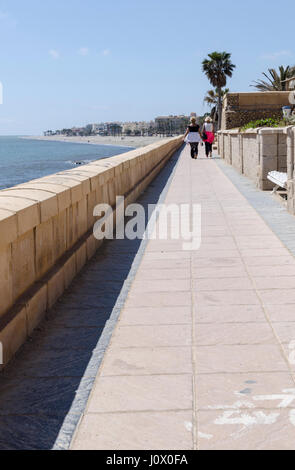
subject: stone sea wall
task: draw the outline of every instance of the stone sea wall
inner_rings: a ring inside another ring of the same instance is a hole
[[[117,156],[93,162],[84,166],[28,182],[15,187],[0,191],[0,341],[3,347],[5,365],[41,321],[47,309],[51,308],[81,269],[99,248],[102,242],[95,239],[93,235],[93,226],[97,219],[93,215],[93,208],[100,203],[106,203],[115,208],[116,196],[125,196],[126,205],[134,201],[156,176],[176,150],[182,145],[182,137],[169,139]]]

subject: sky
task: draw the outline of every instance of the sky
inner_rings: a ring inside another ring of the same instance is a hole
[[[3,103],[0,107],[0,135],[41,134],[44,130],[86,125],[93,122],[150,120],[159,115],[202,113],[208,111],[203,102],[206,93],[211,87],[202,71],[201,62],[214,50],[232,52],[232,61],[237,67],[232,78],[227,82],[231,92],[244,92],[253,90],[251,83],[270,67],[295,64],[294,21],[295,5],[294,0],[285,0],[281,7],[277,0],[248,0],[244,2],[229,0],[218,1],[180,0],[42,0],[0,0],[0,81],[3,86]]]

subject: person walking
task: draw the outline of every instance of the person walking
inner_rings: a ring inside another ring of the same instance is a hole
[[[191,158],[196,159],[197,159],[198,155],[198,147],[200,142],[202,142],[202,139],[200,131],[200,127],[197,123],[196,117],[191,117],[189,127],[188,127],[184,137],[184,142],[189,143],[191,147]]]
[[[207,159],[208,157],[212,158],[212,149],[213,143],[215,139],[214,130],[214,126],[211,118],[207,117],[203,126],[202,134],[203,134],[203,139],[205,143],[205,148]],[[204,139],[205,135],[207,139]]]

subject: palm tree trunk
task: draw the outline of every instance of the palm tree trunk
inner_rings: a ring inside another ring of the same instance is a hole
[[[222,93],[221,88],[218,88],[218,130],[222,129],[221,128],[222,116]]]
[[[214,108],[213,121],[214,127],[214,131],[216,131],[216,123],[217,111],[217,107],[215,104]]]

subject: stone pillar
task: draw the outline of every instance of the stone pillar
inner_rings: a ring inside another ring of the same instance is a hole
[[[222,131],[218,131],[217,135],[218,137],[218,152],[219,156],[223,159],[225,158],[224,151],[224,133]]]
[[[222,138],[222,134],[219,130],[217,133],[217,147],[218,155],[222,158],[223,158],[222,155],[222,147],[221,142]]]
[[[265,190],[270,190],[273,188],[273,184],[267,178],[268,173],[271,171],[278,171],[278,158],[279,136],[279,129],[266,128],[264,129],[260,129],[258,133],[259,153],[259,161],[258,174],[257,185],[260,189]]]
[[[290,128],[290,126],[287,130],[287,165],[288,181],[287,185],[288,199],[288,205],[287,203],[288,210],[291,214],[295,215],[295,186],[294,173],[295,151],[295,128]]]
[[[240,173],[243,174],[244,170],[243,150],[243,134],[241,133],[240,132],[238,137],[239,141],[239,146],[240,164]]]
[[[231,165],[232,164],[231,147],[231,139],[230,134],[228,131],[223,133],[223,146],[224,158],[226,162],[227,163]]]
[[[293,127],[288,127],[286,131],[287,135],[287,166],[288,180],[289,180],[293,179],[294,175],[294,148],[295,132],[295,128]]]
[[[229,158],[228,162],[231,166],[232,164],[232,152],[233,148],[232,137],[230,133],[228,134],[229,144]]]

